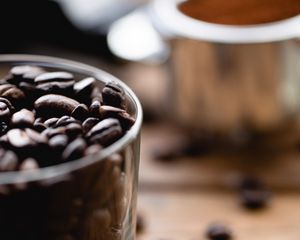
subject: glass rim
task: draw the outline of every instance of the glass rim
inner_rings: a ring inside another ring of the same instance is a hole
[[[20,63],[27,64],[36,64],[40,66],[51,67],[55,68],[55,67],[88,75],[96,76],[97,80],[105,83],[113,81],[119,83],[124,90],[126,94],[133,102],[136,112],[135,123],[126,133],[122,138],[105,148],[100,152],[77,159],[74,161],[41,168],[33,170],[23,171],[16,171],[0,173],[0,185],[7,184],[21,183],[48,180],[59,177],[63,177],[72,172],[91,165],[108,157],[108,156],[121,150],[137,138],[141,130],[143,114],[142,111],[142,107],[139,100],[135,94],[126,84],[116,77],[96,67],[75,61],[62,58],[48,56],[24,54],[0,54],[0,64],[16,64]]]

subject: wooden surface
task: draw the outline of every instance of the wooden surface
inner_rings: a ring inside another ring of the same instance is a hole
[[[297,151],[291,151],[258,164],[256,160],[247,162],[240,156],[213,154],[190,158],[182,158],[172,162],[160,162],[154,159],[152,155],[154,150],[165,145],[170,140],[175,139],[174,127],[167,124],[148,124],[143,127],[142,142],[142,150],[140,172],[140,189],[138,203],[138,208],[146,220],[146,228],[144,232],[138,235],[138,240],[178,240],[186,240],[206,239],[204,234],[207,226],[211,223],[217,221],[225,222],[234,231],[234,239],[243,240],[300,240],[300,158]],[[240,204],[234,187],[239,177],[246,173],[256,175],[264,180],[273,192],[273,196],[268,208],[255,212],[243,209]]]

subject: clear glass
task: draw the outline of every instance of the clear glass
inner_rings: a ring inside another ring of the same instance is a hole
[[[130,114],[137,120],[132,128],[119,140],[99,153],[71,162],[26,172],[9,172],[0,174],[0,238],[7,240],[96,240],[131,240],[135,239],[136,208],[139,158],[140,130],[142,121],[142,111],[141,106],[136,96],[124,83],[112,76],[96,68],[84,64],[57,58],[28,55],[0,55],[0,70],[1,78],[12,65],[29,64],[45,67],[50,70],[65,70],[73,73],[78,80],[88,76],[95,77],[100,85],[113,80],[117,82],[124,88]]]

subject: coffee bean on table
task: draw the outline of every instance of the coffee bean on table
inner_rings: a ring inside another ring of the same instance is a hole
[[[230,229],[228,227],[221,223],[212,223],[208,228],[206,232],[206,235],[207,239],[214,240],[231,240],[232,238],[232,233]]]
[[[271,193],[266,187],[259,179],[251,177],[247,177],[242,180],[239,188],[239,192],[240,200],[243,206],[248,209],[253,210],[261,209],[267,206],[271,198]]]

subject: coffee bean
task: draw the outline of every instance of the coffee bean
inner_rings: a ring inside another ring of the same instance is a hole
[[[25,95],[24,92],[15,86],[10,84],[3,84],[5,85],[0,85],[0,97],[2,97],[8,99],[12,104],[14,106],[18,107],[24,104]]]
[[[51,138],[57,135],[64,134],[65,134],[65,127],[59,127],[57,128],[48,128],[44,130],[41,134],[46,137],[49,138]]]
[[[120,138],[122,135],[122,130],[119,122],[117,119],[109,118],[104,120],[103,120],[94,126],[87,134],[87,136],[91,142],[96,142],[104,146],[108,146],[109,145]]]
[[[43,96],[39,98],[35,101],[34,106],[38,116],[49,117],[56,117],[66,115],[70,115],[73,111],[80,103],[73,99],[69,98],[65,96],[54,94],[49,94]]]
[[[100,122],[100,119],[98,118],[87,118],[82,124],[83,132],[86,133],[99,122]]]
[[[25,171],[37,169],[39,168],[39,166],[37,162],[34,158],[28,158],[24,160],[21,164],[19,170],[21,171]]]
[[[58,119],[55,125],[55,127],[61,127],[66,126],[72,123],[76,123],[79,124],[79,121],[74,118],[70,116],[62,116],[62,117]]]
[[[104,105],[100,107],[100,112],[101,118],[117,118],[120,122],[123,129],[126,130],[130,129],[131,128],[135,121],[125,110],[110,106]]]
[[[120,108],[125,109],[125,94],[123,90],[118,84],[112,82],[107,84],[106,84],[102,91],[103,102],[105,106],[106,105],[112,106]]]
[[[17,155],[13,152],[8,150],[7,151],[2,149],[0,151],[0,171],[13,171],[17,170],[18,163],[18,159]]]
[[[70,138],[73,139],[77,137],[82,134],[83,130],[82,131],[82,126],[80,124],[76,123],[71,123],[66,126],[65,131],[66,135]]]
[[[77,119],[83,121],[88,117],[88,113],[89,113],[87,106],[84,104],[79,104],[73,111],[70,115]]]
[[[61,151],[66,148],[66,147],[68,144],[68,138],[67,136],[63,134],[58,134],[60,135],[56,135],[52,137],[49,141],[49,145],[50,147],[55,149]]]
[[[100,116],[100,109],[101,105],[100,101],[96,100],[94,100],[90,106],[89,108],[89,112],[92,117],[94,117],[99,118]]]
[[[243,178],[239,187],[239,193],[240,199],[242,204],[245,208],[254,210],[263,208],[267,205],[271,197],[271,193],[270,192],[263,183],[256,178],[250,177],[245,177],[244,180]]]
[[[35,78],[39,75],[45,72],[45,70],[39,67],[27,65],[19,65],[21,66],[17,66],[13,67],[10,71],[10,75],[13,76],[7,81],[13,84],[17,84],[22,81],[28,82],[29,83],[33,83]]]
[[[45,136],[36,131],[32,130],[34,129],[27,128],[26,127],[25,132],[30,139],[36,144],[34,145],[43,145],[47,144],[48,140]]]
[[[220,223],[212,223],[208,228],[206,234],[207,238],[211,240],[228,240],[232,239],[232,233],[230,229],[224,225]]]
[[[11,123],[13,127],[17,127],[21,128],[25,127],[29,127],[33,126],[35,120],[35,116],[34,116],[33,112],[26,109],[23,109],[13,114],[11,119]]]
[[[12,129],[7,132],[7,137],[8,141],[11,145],[11,146],[15,148],[19,148],[30,147],[34,145],[34,143],[32,139],[28,136],[24,130],[18,129]]]
[[[60,118],[56,118],[55,117],[47,119],[44,123],[45,126],[50,127],[54,127],[55,126],[57,122]]]
[[[0,97],[0,121],[8,121],[14,109],[9,100]]]
[[[37,77],[36,77],[34,81],[37,86],[37,88],[47,92],[54,93],[59,93],[63,94],[65,90],[66,91],[73,90],[73,86],[75,82],[74,80],[74,76],[70,73],[64,72],[50,72],[41,74]]]
[[[62,155],[62,159],[65,161],[71,161],[79,158],[83,156],[86,148],[86,142],[81,138],[77,138],[67,146],[65,150],[63,151]]]
[[[91,93],[94,87],[96,79],[92,77],[87,77],[89,78],[82,79],[82,80],[75,83],[74,86],[74,90],[76,95],[83,96],[89,96]]]

